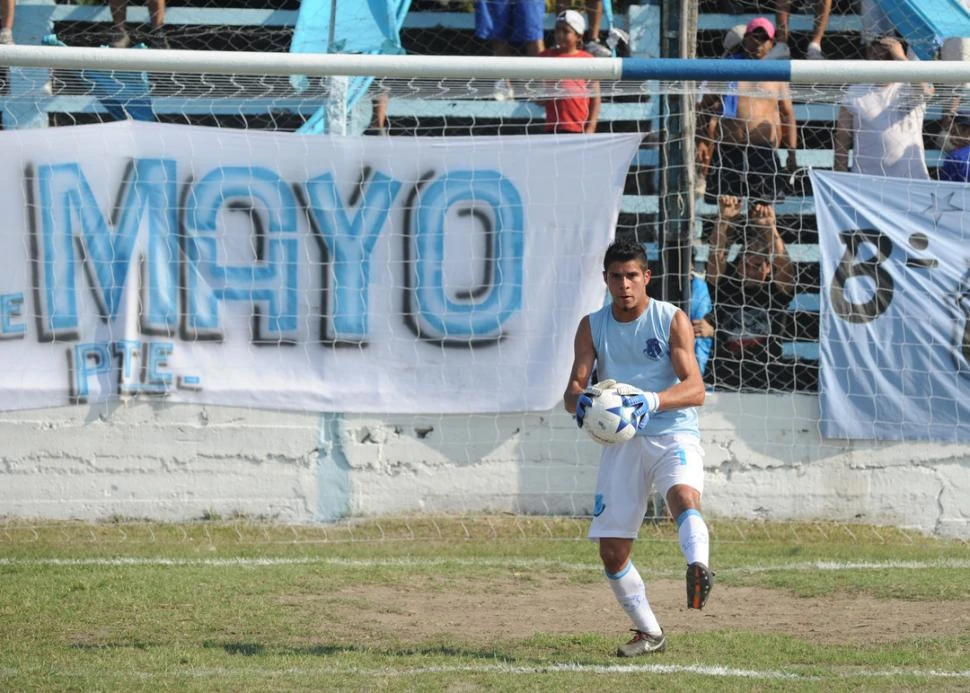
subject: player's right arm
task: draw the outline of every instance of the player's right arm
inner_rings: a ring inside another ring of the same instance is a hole
[[[590,380],[596,360],[596,352],[593,342],[589,316],[583,317],[578,326],[574,340],[574,359],[568,383],[564,395],[564,406],[567,412],[575,414],[578,397],[586,388]]]

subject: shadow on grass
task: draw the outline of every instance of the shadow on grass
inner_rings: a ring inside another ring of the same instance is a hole
[[[283,647],[275,646],[270,648],[258,643],[205,641],[202,648],[215,649],[223,649],[227,654],[247,656],[259,656],[268,654],[306,656],[328,656],[379,651],[382,656],[387,657],[439,656],[450,657],[475,658],[486,660],[511,662],[518,659],[509,653],[493,649],[472,649],[440,644],[432,644],[420,646],[409,646],[370,648],[354,644],[325,644],[302,647]]]
[[[248,642],[218,642],[207,640],[202,643],[202,649],[222,649],[228,654],[232,655],[255,656],[266,654],[267,650],[264,644]]]

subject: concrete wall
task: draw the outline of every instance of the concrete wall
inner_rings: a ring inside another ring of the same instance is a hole
[[[143,518],[186,521],[208,514],[262,516],[288,522],[328,521],[342,517],[428,512],[479,511],[590,514],[599,449],[579,432],[571,418],[561,412],[493,416],[349,417],[144,403],[131,403],[0,414],[0,515],[28,518]],[[809,396],[709,394],[701,419],[706,458],[705,513],[718,517],[855,521],[903,526],[947,536],[970,537],[970,446],[821,440],[817,430],[817,398]]]

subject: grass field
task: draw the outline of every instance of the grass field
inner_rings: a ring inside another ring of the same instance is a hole
[[[701,613],[685,609],[682,561],[671,524],[645,525],[633,557],[648,585],[648,597],[668,635],[668,652],[630,660],[617,660],[614,648],[627,639],[628,620],[613,600],[582,520],[510,517],[416,518],[313,527],[295,527],[242,519],[169,525],[127,521],[94,524],[0,521],[0,690],[129,691],[475,691],[664,690],[669,691],[970,690],[970,551],[966,542],[935,540],[904,531],[851,525],[712,522],[713,560],[718,579],[708,607]]]

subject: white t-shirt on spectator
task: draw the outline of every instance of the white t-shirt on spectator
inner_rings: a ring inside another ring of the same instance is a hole
[[[923,142],[923,127],[926,105],[921,85],[905,83],[891,83],[882,85],[858,84],[850,85],[843,105],[853,114],[853,130],[852,171],[858,173],[916,179],[929,179]]]

